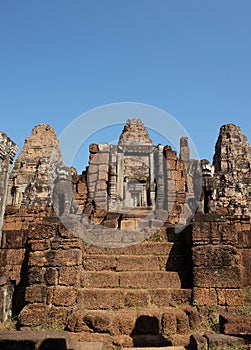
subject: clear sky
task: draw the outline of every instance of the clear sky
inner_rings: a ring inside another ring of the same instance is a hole
[[[169,113],[181,123],[191,136],[201,157],[211,160],[220,126],[226,123],[234,123],[240,126],[245,134],[251,142],[250,118],[251,114],[251,0],[104,0],[0,0],[0,109],[1,121],[0,130],[7,133],[20,147],[35,125],[42,123],[47,123],[53,126],[59,135],[72,120],[91,109],[110,103],[127,101],[143,103],[155,106]],[[92,123],[98,128],[99,120],[87,120]],[[157,130],[161,130],[161,125],[157,125]]]

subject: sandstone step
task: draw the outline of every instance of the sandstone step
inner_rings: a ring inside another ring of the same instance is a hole
[[[169,256],[170,253],[179,255],[182,254],[182,255],[187,253],[187,249],[184,243],[178,242],[175,243],[173,242],[162,241],[158,242],[148,241],[129,246],[120,248],[115,248],[101,247],[88,244],[84,244],[84,253],[87,255],[100,255],[98,254],[105,255],[113,256],[128,255],[146,255]]]
[[[234,335],[237,334],[245,334],[250,335],[251,333],[251,315],[237,315],[227,314],[223,314],[219,316],[220,327],[224,334]]]
[[[151,254],[147,255],[118,255],[96,254],[86,255],[84,258],[84,262],[85,270],[90,271],[100,271],[104,270],[119,271],[117,272],[124,271],[174,271],[187,269],[189,265],[189,260],[187,256],[178,252],[174,252],[169,254],[169,256],[165,255],[155,255]]]
[[[73,311],[69,317],[67,327],[72,332],[90,334],[96,333],[105,334],[109,334],[112,336],[123,336],[127,335],[132,337],[153,335],[157,336],[162,335],[174,334],[183,335],[190,335],[191,330],[197,329],[200,325],[200,320],[198,311],[192,307],[186,306],[185,308],[179,307],[174,308],[169,307],[157,308],[158,307],[115,310],[96,310],[80,309]],[[164,340],[168,340],[170,345],[170,340],[167,336]],[[176,344],[180,346],[185,344]]]
[[[66,350],[69,349],[69,342],[68,333],[63,331],[24,331],[0,331],[0,350],[19,350],[23,349],[27,350],[38,349]]]
[[[123,347],[123,350],[143,350],[141,349],[150,350],[187,350],[188,348],[184,346],[162,346],[160,347],[137,347],[129,348]]]
[[[71,341],[69,346],[69,350],[102,350],[103,348],[103,343],[99,342],[89,342]]]
[[[111,271],[83,271],[81,281],[81,287],[86,288],[130,288],[138,289],[157,288],[155,289],[164,288],[171,288],[176,289],[189,286],[189,273],[184,271],[179,273],[172,271],[141,271],[119,272],[119,273]]]
[[[99,310],[99,309],[110,310],[117,310],[125,308],[146,307],[152,306],[161,307],[177,305],[183,304],[191,302],[191,289],[172,289],[168,288],[152,289],[140,289],[118,288],[82,288],[78,290],[77,299],[77,303],[80,309],[81,308]]]

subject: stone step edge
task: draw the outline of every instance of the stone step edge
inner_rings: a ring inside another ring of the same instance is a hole
[[[167,346],[165,347],[137,347],[129,348],[123,347],[123,350],[145,350],[143,349],[148,350],[188,350],[188,348],[183,346]]]

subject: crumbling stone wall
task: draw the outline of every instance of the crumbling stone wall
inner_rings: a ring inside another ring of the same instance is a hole
[[[228,124],[221,127],[218,139],[216,144],[213,162],[215,169],[215,173],[214,177],[216,181],[216,186],[217,190],[216,195],[216,201],[217,211],[230,215],[237,216],[244,216],[246,215],[250,217],[251,213],[251,148],[245,135],[244,136],[239,126],[232,124]]]
[[[7,189],[8,182],[10,170],[12,163],[17,151],[17,146],[11,139],[7,137],[7,135],[1,132],[0,133],[0,241],[1,239],[1,234],[3,222],[3,218],[5,210],[6,203]]]
[[[241,259],[241,255],[236,246],[238,239],[237,233],[232,223],[226,221],[223,215],[216,214],[197,214],[194,219],[194,223],[191,226],[192,250],[193,276],[193,297],[199,305],[230,306],[235,307],[243,304],[243,268]]]
[[[4,133],[0,132],[0,244],[2,241],[2,233],[3,219],[6,205],[7,189],[8,181],[10,170],[11,165],[17,151],[17,145],[9,138]],[[0,322],[3,322],[7,320],[7,318],[11,316],[11,308],[12,302],[13,288],[10,283],[9,276],[5,276],[4,274],[0,274]],[[0,259],[0,266],[2,264]],[[1,254],[0,258],[1,259]]]
[[[56,178],[54,174],[56,168],[62,165],[62,160],[60,146],[55,132],[53,128],[46,124],[35,126],[30,137],[26,138],[25,143],[15,163],[9,179],[7,205],[18,208],[24,206],[27,208],[32,208],[36,207],[40,210],[51,204],[51,191],[52,191],[50,179]]]

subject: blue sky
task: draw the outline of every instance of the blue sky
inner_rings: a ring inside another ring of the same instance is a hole
[[[48,123],[54,127],[59,135],[75,118],[93,108],[112,103],[128,101],[152,105],[169,113],[180,122],[190,135],[199,152],[200,157],[211,160],[220,126],[226,123],[234,123],[241,126],[244,133],[251,140],[250,118],[251,114],[251,0],[181,0],[98,0],[46,0],[40,1],[0,0],[0,109],[1,121],[0,130],[6,133],[21,147],[34,126],[41,123]],[[87,154],[80,155],[79,160],[78,169],[83,169]],[[98,130],[99,120],[87,120],[93,124]],[[109,135],[108,139],[116,139],[117,135]],[[161,131],[162,125],[156,125],[156,130]]]

